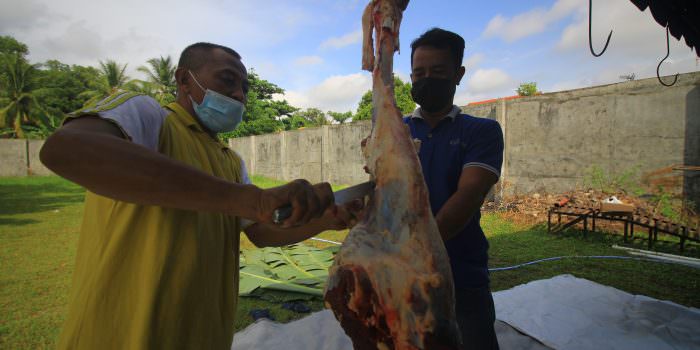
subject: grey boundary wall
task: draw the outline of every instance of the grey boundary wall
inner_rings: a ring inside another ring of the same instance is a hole
[[[52,175],[54,174],[39,161],[39,152],[44,142],[43,140],[7,139],[0,139],[0,177],[39,175]]]
[[[504,130],[505,154],[501,181],[496,193],[501,195],[540,192],[562,192],[583,185],[584,175],[594,165],[616,174],[636,167],[641,174],[675,164],[700,165],[700,71],[680,75],[677,83],[669,88],[661,86],[655,78],[545,94],[509,100],[500,99],[489,103],[462,107],[464,113],[497,120]],[[327,181],[336,184],[352,184],[364,181],[368,178],[363,169],[364,163],[359,144],[371,131],[370,121],[349,124],[325,126],[228,140],[230,147],[239,153],[246,163],[250,173],[283,180],[305,178],[312,182]],[[51,175],[50,171],[41,164],[38,155],[43,140],[0,140],[0,176]],[[688,199],[700,204],[700,173],[687,171],[683,173],[683,192]]]
[[[497,191],[500,195],[539,192],[556,193],[583,186],[585,175],[594,165],[614,174],[636,168],[640,174],[676,164],[700,165],[700,71],[680,75],[677,83],[672,87],[662,87],[655,78],[545,94],[509,100],[500,99],[490,103],[462,107],[464,113],[497,120],[504,130],[505,152],[501,183]],[[337,184],[354,184],[368,179],[362,169],[364,164],[360,149],[360,141],[370,133],[371,124],[367,121],[349,124],[325,126],[229,140],[230,146],[241,155],[248,167],[250,173],[284,180],[305,178],[312,182],[327,181]],[[683,191],[687,199],[700,203],[700,173],[687,171],[683,173]]]

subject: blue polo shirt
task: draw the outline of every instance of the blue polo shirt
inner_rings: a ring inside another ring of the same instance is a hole
[[[501,126],[494,120],[464,115],[458,107],[454,107],[433,129],[422,117],[418,109],[410,116],[404,118],[404,122],[409,126],[412,137],[421,141],[419,156],[424,176],[429,192],[430,202],[433,214],[437,214],[450,197],[456,192],[460,176],[465,167],[475,166],[487,169],[500,177],[504,146]],[[480,211],[477,211],[462,231],[452,238],[445,242],[450,261],[456,288],[471,288],[487,286],[489,282],[488,265],[488,242],[480,225]]]

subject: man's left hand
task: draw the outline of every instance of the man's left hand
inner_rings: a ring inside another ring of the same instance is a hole
[[[322,220],[323,220],[329,223],[329,229],[334,230],[342,230],[348,228],[352,228],[363,217],[365,208],[363,199],[357,199],[350,202],[328,208],[324,213]]]

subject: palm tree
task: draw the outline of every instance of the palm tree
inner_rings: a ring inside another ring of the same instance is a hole
[[[129,89],[134,82],[125,74],[125,70],[128,64],[121,65],[115,61],[108,59],[109,60],[99,62],[100,66],[99,72],[101,81],[97,82],[94,88],[84,91],[77,96],[86,99],[86,101],[83,106],[85,108],[92,106],[105,97],[115,93],[122,89]]]
[[[7,104],[0,109],[0,128],[11,128],[15,136],[19,138],[24,138],[25,134],[22,128],[23,124],[34,125],[40,125],[33,119],[38,117],[39,121],[46,125],[51,124],[37,100],[34,93],[38,90],[33,82],[33,77],[36,73],[38,66],[30,64],[19,54],[12,54],[5,56],[0,64],[0,69],[4,78],[3,90],[5,90],[3,100]]]
[[[138,68],[138,71],[145,73],[148,79],[148,82],[152,84],[156,91],[156,99],[161,103],[166,103],[174,100],[174,97],[176,90],[175,71],[177,67],[174,65],[170,56],[164,57],[152,58],[147,61],[148,66],[142,66]]]
[[[121,65],[113,60],[107,60],[104,62],[100,61],[100,69],[102,74],[105,79],[104,83],[106,84],[105,87],[107,94],[112,94],[120,89],[129,81],[129,77],[125,74],[125,70],[128,64]]]

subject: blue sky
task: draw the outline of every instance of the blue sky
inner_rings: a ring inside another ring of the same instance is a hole
[[[288,1],[258,0],[149,1],[141,0],[0,0],[0,34],[13,36],[29,45],[31,58],[35,63],[55,58],[68,63],[97,65],[99,60],[112,59],[128,64],[128,73],[135,78],[141,77],[136,68],[152,57],[170,55],[176,58],[185,46],[196,41],[208,41],[230,46],[241,53],[247,66],[256,70],[261,76],[285,89],[284,97],[296,106],[338,111],[354,110],[363,92],[370,88],[370,75],[360,70],[360,19],[366,0],[293,0]],[[601,58],[595,58],[589,53],[587,36],[588,2],[584,0],[490,1],[441,1],[413,0],[404,14],[401,36],[402,54],[395,56],[395,72],[407,80],[410,72],[410,42],[427,29],[437,26],[462,34],[467,43],[464,63],[468,71],[457,92],[457,103],[461,104],[513,94],[519,83],[534,81],[542,91],[549,92],[622,81],[620,75],[633,73],[639,78],[654,77],[657,63],[665,54],[665,30],[654,21],[648,12],[642,13],[628,0],[594,1],[594,48],[601,49],[610,28],[614,30],[609,49]],[[695,54],[682,43],[672,38],[670,58],[662,68],[662,74],[700,70]]]

